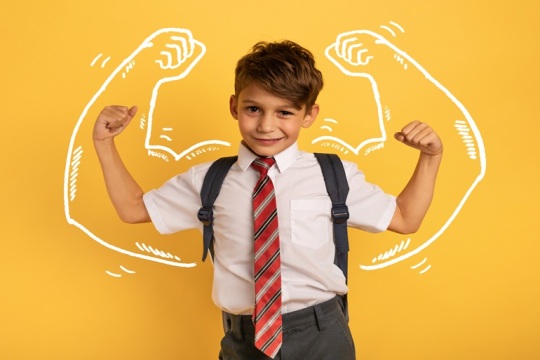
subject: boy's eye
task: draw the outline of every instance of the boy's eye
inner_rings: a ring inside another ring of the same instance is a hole
[[[251,106],[247,107],[247,110],[250,112],[257,112],[259,110],[258,107],[254,106]]]
[[[282,111],[279,113],[283,116],[287,116],[292,115],[294,114],[288,111]]]

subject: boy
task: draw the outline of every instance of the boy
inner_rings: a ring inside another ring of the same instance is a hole
[[[355,359],[353,340],[341,306],[340,296],[348,292],[343,273],[334,264],[334,247],[330,214],[331,205],[315,155],[299,151],[296,145],[300,130],[313,124],[319,111],[316,99],[323,86],[323,79],[310,52],[289,40],[275,43],[259,43],[236,64],[235,94],[230,97],[230,113],[237,120],[242,139],[237,160],[227,175],[215,204],[214,217],[214,269],[213,300],[223,311],[226,333],[221,343],[220,359]],[[96,122],[93,137],[109,195],[121,219],[130,223],[152,222],[160,233],[169,233],[202,226],[197,218],[202,182],[210,164],[198,165],[166,182],[161,188],[144,193],[124,166],[114,144],[114,137],[122,132],[136,114],[137,107],[110,106],[103,109]],[[394,138],[421,151],[419,160],[411,179],[397,198],[366,182],[363,175],[352,162],[343,162],[350,189],[347,201],[350,216],[347,225],[373,232],[388,230],[401,233],[412,233],[418,229],[429,207],[442,154],[442,144],[436,133],[424,123],[414,121],[403,128]]]

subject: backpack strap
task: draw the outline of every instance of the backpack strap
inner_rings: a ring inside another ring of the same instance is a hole
[[[200,194],[202,206],[199,210],[197,216],[204,226],[203,233],[203,252],[202,261],[205,262],[209,249],[213,259],[214,254],[213,249],[213,205],[220,191],[224,179],[230,168],[237,160],[237,156],[219,158],[211,165],[205,177]]]
[[[331,212],[333,221],[334,240],[336,249],[336,264],[342,271],[347,282],[348,276],[348,256],[349,246],[347,228],[347,221],[349,217],[348,208],[346,204],[346,200],[349,190],[348,183],[341,159],[335,154],[314,153],[321,167],[327,191],[332,202],[332,208]]]
[[[349,246],[347,228],[347,222],[349,215],[346,199],[349,191],[348,183],[344,169],[343,164],[338,156],[334,154],[314,153],[315,156],[320,164],[328,194],[332,202],[332,208],[331,212],[333,221],[333,228],[335,248],[336,248],[335,262],[344,274],[346,283],[348,280],[348,256]],[[349,320],[347,293],[340,297],[340,305],[347,321]]]

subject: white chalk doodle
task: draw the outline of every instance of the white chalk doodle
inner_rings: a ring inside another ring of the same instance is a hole
[[[426,264],[427,260],[427,258],[424,258],[422,261],[417,264],[410,267],[411,269],[415,270],[419,268],[425,264]],[[431,269],[431,265],[427,265],[424,269],[420,270],[419,273],[420,275],[424,274]]]
[[[331,114],[325,115],[312,144],[328,148],[336,152],[369,158],[390,152],[387,134],[396,131],[413,117],[424,118],[438,130],[455,134],[455,138],[444,139],[445,153],[450,153],[459,160],[444,167],[460,175],[459,183],[443,173],[438,176],[449,200],[438,212],[438,229],[418,233],[406,239],[396,237],[392,245],[374,255],[368,254],[369,260],[361,262],[360,269],[375,270],[384,268],[410,258],[427,248],[446,231],[485,174],[486,168],[485,149],[479,129],[464,105],[413,58],[377,32],[369,30],[355,30],[338,34],[336,41],[326,48],[325,55],[345,76],[369,81],[376,110],[377,135],[364,138],[359,134],[357,119],[341,119]],[[165,120],[154,117],[160,88],[165,83],[184,79],[206,54],[206,46],[192,37],[191,31],[178,28],[166,28],[158,30],[141,43],[139,47],[116,67],[85,107],[74,128],[68,151],[64,179],[64,204],[67,221],[107,248],[127,255],[176,267],[194,267],[195,263],[185,263],[171,251],[162,250],[149,239],[139,239],[135,233],[124,236],[132,239],[126,242],[117,240],[117,233],[103,225],[103,219],[88,214],[88,208],[99,209],[102,204],[92,195],[96,186],[95,177],[99,167],[96,159],[88,155],[91,151],[91,129],[98,110],[110,102],[112,94],[121,94],[131,87],[139,89],[137,93],[146,95],[138,99],[139,117],[133,144],[145,151],[132,157],[142,156],[155,160],[154,170],[181,159],[190,161],[202,154],[219,151],[230,146],[228,139],[209,139],[191,143],[185,139],[179,141],[175,135],[181,130],[182,120]],[[391,21],[378,28],[395,40],[406,32],[397,22]],[[102,52],[92,60],[90,66],[103,68],[111,63],[111,57],[105,57]],[[411,268],[425,274],[432,266],[425,264],[427,258]],[[401,100],[403,92],[416,104],[404,104]],[[438,117],[434,118],[427,108],[439,108]],[[422,107],[425,96],[429,97],[429,106]],[[106,271],[110,276],[120,277],[121,273]],[[146,84],[141,84],[140,76],[145,78]],[[420,92],[415,102],[415,91]]]
[[[356,30],[339,34],[335,42],[326,48],[325,56],[347,76],[365,79],[369,81],[377,111],[378,126],[380,135],[358,141],[350,127],[337,135],[337,127],[332,128],[333,134],[325,134],[315,138],[312,143],[326,147],[343,148],[357,155],[363,154],[367,156],[386,148],[388,128],[398,131],[396,118],[401,126],[411,116],[422,115],[423,98],[419,98],[412,108],[399,102],[403,92],[412,93],[419,87],[422,91],[421,96],[430,95],[429,107],[440,106],[438,117],[432,120],[433,114],[426,115],[426,121],[439,130],[454,127],[458,137],[444,139],[445,153],[460,158],[451,164],[456,173],[461,174],[462,185],[458,186],[452,180],[446,179],[444,174],[439,175],[439,183],[453,196],[445,211],[447,218],[438,220],[442,223],[436,232],[408,239],[373,257],[371,263],[363,263],[359,266],[365,270],[376,270],[392,265],[416,255],[438,239],[454,220],[477,185],[484,178],[486,169],[486,156],[481,134],[473,119],[463,104],[445,87],[414,59],[378,33],[368,30]],[[389,22],[400,33],[405,33],[404,29],[395,22]],[[385,25],[381,27],[395,37],[397,32]],[[344,124],[349,125],[354,121],[349,121]],[[340,126],[345,123],[341,120]]]
[[[200,142],[189,144],[175,142],[171,133],[172,127],[160,127],[167,134],[158,134],[157,140],[153,137],[155,120],[153,116],[160,88],[165,83],[180,80],[187,76],[206,53],[206,46],[192,37],[191,31],[179,28],[164,28],[155,32],[142,42],[140,46],[117,66],[86,105],[76,124],[71,137],[68,151],[64,179],[64,205],[66,218],[69,223],[79,228],[91,238],[109,249],[128,255],[177,267],[193,267],[196,263],[182,263],[179,257],[143,244],[142,248],[135,240],[137,246],[127,250],[128,245],[114,239],[114,235],[100,235],[98,229],[100,225],[95,223],[93,217],[81,213],[81,209],[87,207],[93,201],[89,198],[93,190],[88,179],[81,181],[81,174],[89,175],[93,172],[88,170],[92,165],[95,174],[95,164],[91,164],[92,160],[86,155],[86,150],[92,146],[89,141],[94,114],[102,97],[116,87],[125,86],[136,71],[146,79],[153,76],[155,80],[148,82],[152,88],[147,93],[152,95],[139,122],[141,130],[147,130],[143,145],[149,157],[161,159],[167,162],[171,159],[179,160],[185,157],[194,158],[197,154],[217,150],[224,146],[229,148],[230,142],[222,140],[207,140]],[[101,60],[101,68],[105,67],[112,57],[107,57],[103,60],[103,54],[98,54],[89,65],[94,68]],[[81,187],[85,187],[84,199],[80,199]],[[163,140],[167,143],[175,143],[169,145],[158,141]]]
[[[117,273],[107,270],[106,269],[105,273],[113,277],[118,278],[120,278],[124,275],[121,273]],[[126,273],[131,275],[136,273],[135,271],[128,269],[125,267],[121,265],[120,264],[120,269]]]

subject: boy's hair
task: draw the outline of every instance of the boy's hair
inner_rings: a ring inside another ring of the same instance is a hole
[[[323,87],[323,79],[322,74],[315,66],[315,61],[313,55],[310,51],[291,41],[285,40],[278,42],[259,42],[254,45],[250,52],[238,61],[235,73],[235,92],[237,96],[246,87],[252,84],[257,84],[270,93],[290,101],[296,108],[301,109],[304,104],[308,112],[315,103],[319,93]]]

